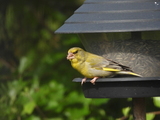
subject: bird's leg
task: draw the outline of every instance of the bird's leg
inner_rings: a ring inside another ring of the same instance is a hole
[[[95,77],[91,80],[89,81],[94,85],[95,85],[95,81],[100,77]]]
[[[81,84],[82,86],[85,81],[86,83],[87,78],[83,78],[81,82]]]

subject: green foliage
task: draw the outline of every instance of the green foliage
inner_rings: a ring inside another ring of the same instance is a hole
[[[160,107],[160,103],[159,105],[160,101],[160,97],[154,97],[153,100],[155,106]]]
[[[2,32],[0,34],[6,33],[2,40],[13,44],[8,44],[11,49],[10,53],[20,62],[13,67],[15,68],[11,70],[11,66],[2,65],[0,66],[2,70],[4,66],[10,72],[6,74],[11,77],[0,84],[0,111],[2,111],[0,115],[1,120],[70,120],[86,120],[84,119],[95,120],[106,119],[105,110],[100,106],[107,103],[110,99],[86,99],[82,93],[80,84],[70,82],[73,78],[82,76],[72,68],[71,69],[70,63],[66,59],[67,50],[73,46],[82,46],[76,35],[62,35],[54,34],[54,32],[75,9],[84,1],[61,1],[63,0],[55,1],[50,0],[44,1],[36,1],[26,0],[22,1],[16,0],[7,3],[5,10],[5,13],[1,14],[6,14],[4,19],[2,20],[6,23],[2,25],[5,29],[1,29]],[[2,61],[6,61],[5,57],[1,56],[4,60]],[[60,5],[65,4],[66,8]],[[12,62],[15,62],[12,57]],[[9,62],[7,65],[12,63]],[[4,54],[6,52],[4,49]],[[0,41],[2,41],[1,37]]]
[[[6,83],[2,90],[7,92],[8,93],[2,96],[4,97],[0,99],[1,103],[3,103],[3,109],[5,108],[6,110],[3,115],[4,119],[10,120],[15,119],[18,117],[28,120],[41,119],[48,120],[52,119],[67,120],[73,119],[74,120],[80,120],[85,119],[85,117],[89,115],[92,111],[89,107],[97,107],[103,103],[107,103],[107,99],[99,99],[101,100],[95,99],[96,100],[88,99],[84,98],[83,94],[76,91],[71,92],[67,92],[66,88],[63,84],[59,84],[56,80],[52,80],[48,82],[41,84],[39,79],[34,79],[33,80],[29,80],[25,81],[21,80],[15,80],[11,82]],[[97,108],[97,113],[102,116],[105,117],[105,112],[103,109]],[[4,89],[7,88],[7,90]],[[4,85],[3,83],[2,86]]]

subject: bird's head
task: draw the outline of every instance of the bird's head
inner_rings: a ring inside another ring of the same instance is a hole
[[[83,59],[85,52],[82,48],[76,47],[74,47],[68,50],[68,52],[67,59],[71,61],[75,61]]]

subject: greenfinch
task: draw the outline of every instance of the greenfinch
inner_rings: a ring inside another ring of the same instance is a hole
[[[85,81],[86,83],[87,78],[91,78],[93,79],[89,81],[93,84],[95,84],[95,82],[98,78],[103,77],[113,77],[119,74],[126,75],[131,75],[139,77],[141,77],[142,76],[131,71],[130,68],[126,66],[120,64],[116,62],[110,60],[98,55],[87,52],[81,48],[77,47],[74,47],[70,49],[69,48],[67,58],[71,63],[72,67],[81,73],[86,78],[83,78],[81,83],[82,85]]]

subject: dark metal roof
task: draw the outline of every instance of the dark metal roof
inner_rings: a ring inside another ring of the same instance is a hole
[[[117,32],[138,31],[145,31],[160,30],[160,0],[86,0],[82,6],[78,8],[70,18],[65,21],[65,23],[54,33],[90,33],[109,32]]]

